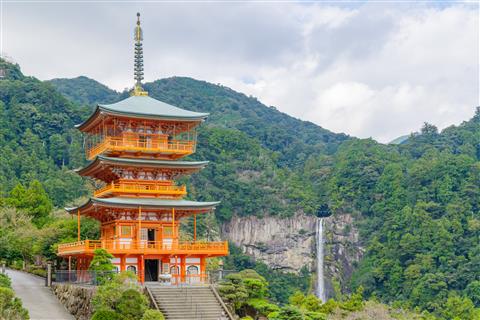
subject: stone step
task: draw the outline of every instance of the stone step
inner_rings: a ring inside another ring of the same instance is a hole
[[[167,320],[194,320],[198,319],[205,320],[218,320],[222,319],[229,320],[227,313],[209,286],[181,287],[171,287],[154,284],[147,284],[150,293]]]

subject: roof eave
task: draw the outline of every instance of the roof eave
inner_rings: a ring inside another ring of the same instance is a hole
[[[108,114],[122,116],[135,117],[133,118],[146,119],[168,120],[191,121],[204,121],[209,115],[209,113],[198,113],[198,115],[192,116],[170,116],[166,115],[140,114],[128,112],[122,112],[117,110],[113,110],[101,105],[96,106],[102,111]]]
[[[100,114],[100,110],[98,106],[97,106],[92,114],[83,122],[79,124],[76,124],[75,127],[76,128],[81,131],[84,131],[93,121],[94,123],[95,118]]]

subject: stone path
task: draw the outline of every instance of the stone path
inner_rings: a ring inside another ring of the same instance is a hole
[[[23,305],[29,312],[31,320],[73,320],[75,319],[63,306],[49,288],[45,287],[45,280],[39,277],[22,272],[9,269],[7,269],[7,273],[12,280],[12,287],[16,294],[22,301]]]

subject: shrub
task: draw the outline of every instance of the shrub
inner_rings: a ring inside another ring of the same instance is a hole
[[[146,310],[141,319],[142,320],[163,320],[165,319],[163,315],[160,311],[151,309],[147,310]]]
[[[33,269],[29,272],[31,273],[38,276],[45,278],[46,278],[47,274],[47,271],[44,269]]]
[[[10,288],[0,287],[0,319],[17,320],[24,320],[29,319],[28,311],[22,307],[21,300],[15,297],[14,292]]]
[[[277,305],[273,304],[268,301],[264,299],[248,299],[247,304],[253,308],[259,313],[264,316],[268,316],[268,315],[273,312],[281,310],[280,309]]]
[[[11,282],[10,278],[6,275],[4,274],[0,274],[0,287],[9,288],[11,288]]]
[[[100,286],[92,300],[96,317],[91,320],[115,319],[116,320],[163,320],[163,315],[159,312],[148,312],[148,300],[143,294],[141,289],[136,280],[136,275],[131,272],[123,272],[114,276],[112,280],[107,282]]]
[[[114,310],[118,300],[120,299],[124,291],[130,289],[134,289],[140,292],[140,288],[136,281],[136,275],[131,272],[123,272],[113,276],[113,280],[109,281],[98,287],[98,289],[95,295],[92,300],[93,305],[95,310],[106,309]]]
[[[123,317],[118,314],[114,311],[109,309],[100,309],[95,312],[92,317],[91,320],[123,320]]]
[[[112,259],[115,257],[109,253],[104,249],[96,249],[94,252],[94,256],[90,264],[89,269],[96,272],[96,280],[97,284],[103,284],[107,281],[112,279],[113,275],[114,266],[112,263]]]
[[[121,296],[118,300],[115,308],[117,312],[121,314],[126,320],[135,320],[140,319],[148,308],[148,302],[146,297],[138,291],[134,289],[129,289],[124,291]]]
[[[231,304],[235,310],[239,310],[246,301],[248,297],[248,294],[244,284],[242,278],[239,274],[231,274],[226,277],[226,281],[220,284],[219,288],[219,292],[221,296],[225,299],[227,303]]]
[[[305,314],[305,318],[308,320],[327,320],[327,315],[323,313],[319,312],[317,312],[307,311]]]
[[[303,314],[302,314],[301,310],[296,307],[291,305],[286,305],[288,306],[283,307],[280,311],[271,313],[268,317],[269,320],[304,320]]]
[[[363,300],[363,288],[360,286],[361,287],[357,288],[356,292],[351,295],[346,301],[340,304],[340,308],[344,310],[351,311],[358,311],[363,310],[365,304]]]

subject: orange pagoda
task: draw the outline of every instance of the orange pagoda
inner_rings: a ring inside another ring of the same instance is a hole
[[[204,282],[206,278],[206,258],[228,255],[228,242],[210,242],[197,240],[196,216],[213,211],[218,202],[199,202],[184,199],[187,194],[186,187],[175,182],[179,177],[197,172],[208,164],[204,161],[181,161],[183,157],[193,154],[196,148],[197,128],[209,114],[184,110],[151,98],[142,88],[143,68],[142,30],[140,26],[139,13],[135,30],[135,87],[130,97],[117,103],[105,105],[99,104],[91,116],[76,128],[84,133],[86,157],[91,163],[78,171],[79,175],[102,181],[103,186],[94,191],[94,195],[80,207],[66,208],[69,213],[78,215],[78,242],[58,245],[58,255],[68,259],[71,268],[72,259],[76,260],[76,270],[87,270],[95,249],[103,248],[114,256],[113,262],[118,271],[132,270],[136,273],[140,281],[161,281],[175,283],[187,283]],[[101,224],[101,236],[99,240],[80,240],[80,219],[81,215],[97,219]],[[193,239],[189,241],[181,240],[180,220],[193,215]]]

